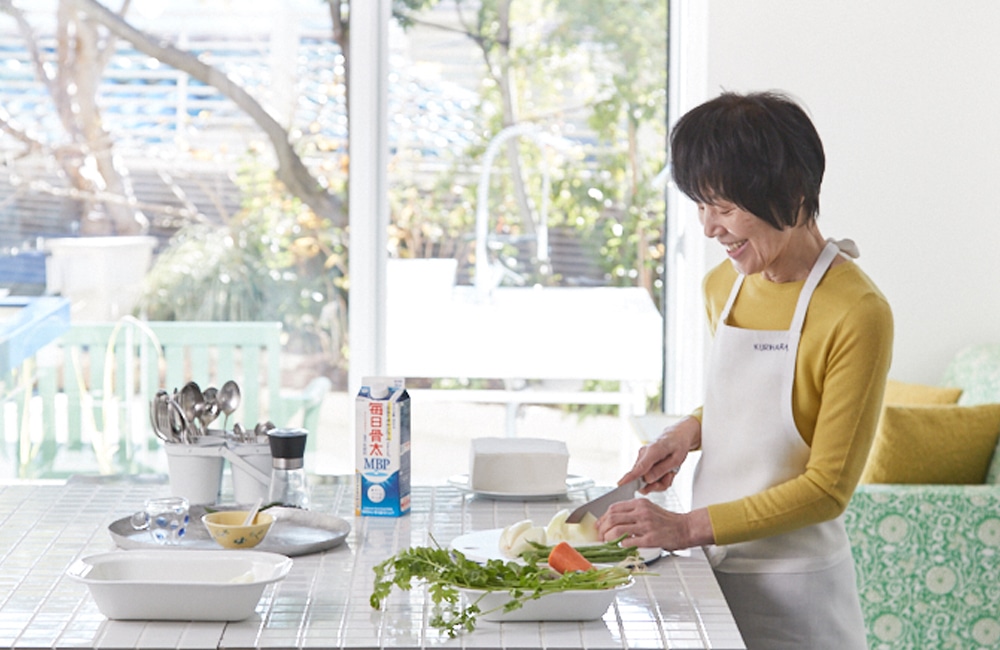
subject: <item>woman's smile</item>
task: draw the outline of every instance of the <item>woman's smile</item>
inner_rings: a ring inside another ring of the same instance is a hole
[[[727,253],[731,258],[736,258],[747,243],[747,239],[743,239],[735,242],[729,243],[720,242],[726,247]]]
[[[799,225],[779,230],[755,215],[731,202],[720,199],[710,204],[698,204],[699,216],[706,237],[716,239],[725,249],[728,257],[741,274],[748,275],[759,273],[771,282],[786,282],[804,279],[823,246],[824,242],[814,222],[800,221]]]

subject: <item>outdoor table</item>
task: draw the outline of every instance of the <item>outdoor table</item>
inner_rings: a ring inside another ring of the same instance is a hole
[[[455,486],[415,486],[412,513],[395,519],[353,516],[353,477],[329,478],[312,484],[312,509],[344,518],[353,527],[345,543],[321,553],[293,557],[294,568],[282,582],[267,586],[251,618],[237,622],[112,621],[102,616],[85,586],[64,575],[77,558],[115,550],[108,526],[140,508],[146,498],[167,495],[170,489],[161,476],[112,478],[82,477],[61,481],[9,482],[0,486],[0,646],[15,648],[668,648],[740,649],[745,647],[705,557],[699,550],[655,560],[634,587],[619,595],[601,620],[582,622],[479,623],[475,631],[451,639],[426,625],[432,605],[422,585],[407,593],[395,591],[381,612],[369,606],[375,565],[410,545],[445,545],[464,533],[503,527],[527,517],[543,524],[558,510],[601,494],[606,488],[593,487],[570,494],[567,499],[527,502],[490,500],[474,496]]]

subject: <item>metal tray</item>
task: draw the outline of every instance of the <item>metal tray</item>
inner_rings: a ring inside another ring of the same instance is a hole
[[[251,550],[274,552],[291,557],[324,551],[338,546],[344,542],[351,529],[350,523],[335,516],[294,508],[272,507],[266,510],[275,516],[276,520],[264,540]],[[109,532],[116,545],[123,549],[221,550],[226,550],[211,539],[201,520],[202,515],[207,511],[205,506],[190,506],[190,523],[180,544],[176,546],[163,546],[153,542],[147,530],[134,530],[128,516],[109,524]],[[237,509],[217,505],[210,510]]]

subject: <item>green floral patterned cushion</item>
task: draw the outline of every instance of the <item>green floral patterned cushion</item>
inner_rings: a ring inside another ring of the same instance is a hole
[[[927,486],[867,485],[858,488],[844,516],[858,573],[858,585],[868,633],[869,647],[881,650],[947,648],[1000,648],[1000,489],[989,486]]]

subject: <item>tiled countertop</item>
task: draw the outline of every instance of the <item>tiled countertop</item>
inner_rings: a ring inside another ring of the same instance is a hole
[[[640,577],[636,586],[621,595],[601,620],[588,622],[479,624],[476,630],[452,640],[425,626],[430,606],[422,587],[405,594],[396,591],[382,611],[372,610],[368,603],[373,578],[372,567],[402,548],[412,545],[446,544],[466,532],[499,528],[526,517],[544,523],[560,508],[572,506],[570,501],[507,502],[474,498],[453,487],[415,487],[412,514],[401,518],[354,518],[350,481],[313,485],[313,509],[342,517],[353,526],[345,544],[322,553],[297,557],[286,580],[266,588],[253,616],[237,623],[108,621],[98,610],[86,587],[64,576],[66,569],[78,558],[115,549],[107,526],[138,509],[146,497],[167,495],[168,485],[156,482],[71,480],[67,483],[0,484],[0,646],[15,648],[646,648],[695,648],[736,649],[745,648],[708,564],[700,552],[664,557],[651,565],[652,575]],[[604,491],[595,487],[572,495],[571,502],[581,502]]]

